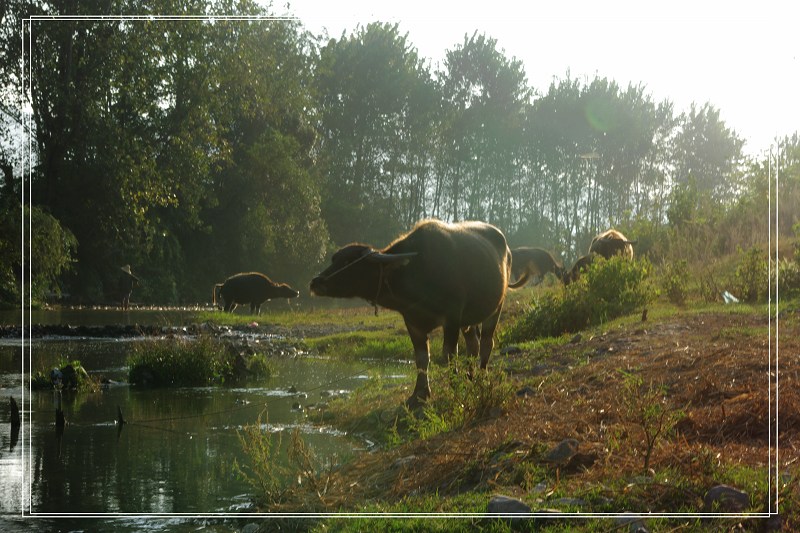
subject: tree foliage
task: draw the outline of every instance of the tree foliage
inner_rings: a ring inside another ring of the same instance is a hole
[[[263,18],[271,13],[252,0],[171,0],[157,10],[190,17],[168,20],[143,1],[77,2],[8,1],[0,15],[0,41],[10,52],[0,58],[0,162],[4,167],[2,224],[9,229],[22,211],[18,201],[22,171],[19,162],[24,109],[32,110],[34,158],[29,206],[46,231],[60,231],[41,290],[63,289],[78,301],[105,302],[121,265],[130,264],[143,281],[135,300],[165,303],[207,301],[211,285],[238,271],[255,270],[302,287],[332,247],[356,240],[382,246],[423,217],[488,220],[502,228],[513,245],[544,246],[570,262],[584,253],[593,235],[611,226],[637,232],[642,248],[656,258],[669,252],[689,261],[693,250],[733,251],[754,246],[762,224],[768,164],[743,158],[743,142],[709,102],[677,115],[669,101],[655,102],[642,85],[622,87],[608,78],[574,79],[568,72],[542,92],[529,84],[521,60],[507,56],[495,38],[475,32],[446,52],[444,61],[433,70],[397,24],[374,22],[333,39],[310,35],[299,21]],[[797,198],[797,135],[783,140],[784,198]],[[0,261],[4,300],[19,283],[19,258],[11,250]],[[108,15],[104,20],[83,17],[22,20],[33,15]],[[788,232],[798,216],[788,208],[779,223]],[[17,45],[24,39],[32,44],[24,57]],[[13,239],[2,241],[3,250],[14,249]],[[230,14],[261,18],[231,19]]]
[[[318,97],[321,140],[319,152],[320,171],[325,183],[324,213],[330,227],[333,241],[342,244],[355,240],[378,242],[408,227],[416,219],[424,215],[425,184],[429,171],[431,124],[438,101],[428,70],[397,25],[373,23],[337,40],[332,39],[321,49],[315,82]]]

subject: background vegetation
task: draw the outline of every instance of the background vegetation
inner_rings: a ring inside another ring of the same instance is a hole
[[[476,33],[455,44],[439,66],[421,57],[398,25],[376,22],[331,39],[309,34],[298,20],[149,19],[155,13],[202,16],[271,14],[253,1],[210,0],[161,2],[157,10],[141,0],[86,2],[22,0],[6,3],[0,17],[0,125],[0,163],[4,171],[0,197],[0,301],[19,305],[22,261],[20,218],[29,212],[32,231],[26,256],[35,266],[31,286],[35,302],[58,293],[75,303],[113,303],[120,266],[129,264],[142,280],[133,301],[161,304],[207,302],[211,285],[238,271],[257,270],[302,289],[332,248],[356,240],[382,246],[420,218],[483,219],[501,227],[513,245],[544,246],[569,263],[583,253],[594,234],[613,225],[639,241],[637,251],[658,266],[665,261],[686,261],[690,271],[740,250],[766,249],[769,160],[744,156],[742,139],[723,122],[711,102],[677,111],[669,101],[654,102],[642,84],[623,87],[603,77],[578,81],[567,73],[548,87],[531,87],[521,61],[507,56],[492,37]],[[790,235],[800,204],[800,140],[796,133],[782,140],[780,233]],[[23,26],[22,19],[34,15],[118,15],[140,16],[123,20],[37,19]],[[33,168],[22,167],[22,148],[31,137]],[[24,211],[20,204],[23,175],[31,181]],[[30,43],[24,58],[18,43]]]

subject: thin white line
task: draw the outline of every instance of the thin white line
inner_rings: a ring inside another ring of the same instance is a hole
[[[686,517],[713,518],[767,518],[771,513],[648,513],[642,514],[628,513],[568,513],[546,514],[539,513],[521,514],[456,513],[278,513],[144,513],[33,513],[32,483],[28,483],[28,517],[40,518],[53,517],[82,517],[86,518],[115,517],[237,517],[247,516],[264,517],[405,517],[423,517],[436,518],[461,517],[537,517],[535,516],[578,518],[607,517],[682,518]],[[118,15],[100,16],[86,15],[82,16],[68,15],[34,15],[25,19],[31,26],[28,37],[29,43],[29,52],[32,47],[32,21],[110,21],[137,20],[180,21],[188,20],[239,21],[269,20],[276,21],[296,21],[298,17],[282,16],[235,16],[185,15]],[[29,163],[29,170],[32,170],[32,139],[33,125],[32,114],[29,114]],[[23,310],[23,359],[25,351],[25,314]],[[30,308],[30,294],[28,294],[28,319],[32,321],[32,312]],[[32,80],[32,61],[28,62],[29,79]],[[32,462],[32,452],[29,448],[29,469]],[[30,187],[30,178],[25,186],[23,182],[23,196],[25,187]],[[29,472],[29,481],[32,481],[32,472]],[[23,63],[24,61],[24,36],[23,38]],[[29,264],[29,276],[33,271]],[[769,454],[770,463],[773,455]],[[23,271],[23,282],[26,277]]]
[[[768,273],[769,277],[768,284],[768,368],[767,376],[768,382],[768,468],[767,472],[768,482],[768,501],[772,492],[772,460],[773,456],[772,451],[772,408],[773,404],[771,372],[772,368],[772,302],[773,298],[772,283],[772,269],[777,267],[777,265],[771,265],[770,256],[772,248],[772,151],[772,146],[770,146],[768,154],[768,250]],[[771,508],[770,504],[767,508]]]
[[[23,224],[23,241],[22,251],[23,265],[30,262],[25,244],[25,230],[30,231],[31,227],[26,222],[24,214],[25,197],[30,181],[30,174],[32,167],[32,113],[22,120],[27,121],[28,128],[27,159],[23,155],[21,182],[21,189],[23,197]],[[27,355],[29,371],[32,367],[30,351],[26,345],[25,338],[26,325],[30,324],[31,315],[26,316],[26,301],[28,302],[26,287],[30,284],[30,276],[26,277],[26,270],[23,266],[23,276],[21,289],[22,305],[22,326],[21,334],[22,338],[23,366]],[[24,485],[27,480],[32,479],[30,473],[26,470],[32,463],[32,443],[26,440],[26,435],[32,435],[32,431],[26,431],[24,423],[21,428],[22,434],[22,481]],[[22,20],[23,30],[21,37],[23,50],[22,79],[22,102],[26,102],[25,93],[25,34],[24,30],[26,21]],[[25,413],[27,403],[30,399],[26,400],[25,394],[29,389],[25,387],[23,371],[20,382],[23,393],[23,413]],[[20,514],[24,516],[25,512],[25,498],[26,490],[22,489],[21,496]],[[28,39],[27,54],[32,48],[30,23],[28,20]],[[28,502],[31,502],[32,490],[32,483],[27,483]],[[31,65],[29,60],[28,65],[28,83],[30,86]],[[26,421],[30,425],[30,418]],[[28,461],[26,462],[26,451]]]
[[[109,15],[105,16],[99,15],[33,15],[26,20],[47,21],[118,21],[127,20],[160,21],[196,20],[213,21],[246,21],[261,20],[290,21],[299,20],[299,18],[294,16],[226,16],[178,15]]]
[[[25,479],[25,422],[26,390],[24,385],[25,367],[25,357],[26,353],[24,342],[22,342],[22,350],[20,380],[21,396],[21,450],[22,463],[21,474],[22,491],[20,489],[20,504],[19,511],[20,515],[24,515],[26,486]],[[22,148],[21,167],[21,201],[20,212],[22,220],[21,229],[21,252],[22,265],[25,265],[25,234],[24,213],[25,193],[24,178],[26,170],[26,148],[29,148],[30,136],[28,136],[28,146],[23,140],[21,144]],[[22,63],[20,67],[20,98],[24,109],[25,71],[24,61],[25,55],[25,22],[24,18],[21,22],[20,42],[22,53]],[[21,290],[23,301],[23,306],[21,312],[21,319],[22,323],[21,336],[24,337],[25,326],[24,303],[24,266],[23,270],[23,278]],[[21,122],[25,125],[27,118],[22,110]]]
[[[778,142],[777,150],[775,179],[776,183],[775,229],[776,233],[775,254],[776,276],[776,303],[775,316],[776,320],[775,335],[775,434],[775,462],[776,466],[775,471],[775,512],[778,512],[779,479],[780,475],[779,448],[779,345],[779,315],[780,309],[778,255],[779,243],[779,182],[780,168],[781,146]]]

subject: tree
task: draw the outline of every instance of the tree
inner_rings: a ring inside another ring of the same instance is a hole
[[[327,227],[322,217],[320,187],[314,160],[318,137],[313,125],[314,98],[312,90],[313,44],[297,21],[263,21],[246,22],[220,22],[214,25],[210,46],[216,50],[213,61],[218,70],[213,92],[219,104],[212,118],[219,130],[223,159],[210,172],[213,201],[203,207],[202,216],[208,230],[208,240],[196,240],[211,244],[213,262],[208,261],[208,246],[191,250],[195,272],[203,272],[206,280],[224,277],[241,270],[260,270],[277,279],[298,283],[305,280],[322,258],[328,241]]]
[[[437,102],[428,71],[397,25],[372,23],[348,36],[330,40],[321,50],[315,80],[318,97],[321,140],[319,151],[320,171],[326,180],[323,210],[334,242],[341,244],[355,240],[383,242],[405,229],[411,220],[424,212],[422,208],[425,177],[430,167],[426,139],[430,139],[433,114]]]
[[[643,87],[630,85],[623,91],[615,83],[603,78],[596,78],[587,85],[568,77],[553,81],[547,94],[535,101],[527,117],[526,137],[529,144],[529,159],[526,166],[530,169],[527,186],[522,189],[530,195],[523,202],[540,222],[554,231],[553,240],[559,242],[568,255],[582,255],[594,235],[610,226],[620,226],[642,217],[660,217],[661,200],[666,194],[666,156],[674,127],[670,105],[667,101],[657,105],[644,93]]]
[[[674,174],[673,178],[676,183],[685,183],[691,175],[695,178],[699,191],[709,192],[714,199],[727,205],[731,204],[741,191],[741,168],[744,158],[742,152],[744,143],[734,131],[730,130],[720,118],[720,112],[708,103],[699,108],[693,103],[687,113],[683,113],[679,118],[679,130],[674,142]]]
[[[521,141],[526,107],[532,96],[521,61],[506,58],[502,50],[498,50],[496,40],[476,33],[469,37],[465,36],[463,43],[452,50],[447,51],[443,72],[438,73],[445,99],[444,115],[438,155],[444,162],[441,166],[440,178],[447,184],[441,187],[447,207],[446,217],[453,220],[472,219],[488,220],[508,230],[513,230],[518,221],[515,201],[516,185],[521,177],[522,145]]]
[[[295,276],[318,261],[328,237],[318,207],[320,195],[312,169],[316,136],[306,111],[314,108],[310,90],[312,44],[297,22],[272,20],[227,21],[208,19],[165,20],[148,18],[132,20],[40,20],[31,25],[31,96],[39,161],[33,180],[33,202],[46,207],[80,242],[72,293],[89,301],[107,300],[106,290],[121,265],[130,263],[145,281],[137,294],[146,301],[173,302],[208,298],[208,286],[236,269],[272,269]],[[269,14],[253,2],[188,2],[177,0],[167,7],[173,14]],[[149,15],[153,9],[146,3],[130,0],[122,6],[58,3],[36,4],[40,13],[107,14],[118,11]],[[304,246],[290,235],[302,231]]]

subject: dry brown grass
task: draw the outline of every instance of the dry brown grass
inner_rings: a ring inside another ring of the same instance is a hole
[[[686,414],[673,435],[659,439],[650,462],[655,473],[672,470],[691,482],[679,485],[659,481],[656,475],[636,497],[642,511],[675,512],[670,506],[699,509],[704,491],[715,483],[721,469],[733,466],[764,470],[766,476],[770,452],[770,415],[775,421],[775,392],[771,387],[766,317],[719,312],[671,318],[660,323],[619,327],[580,342],[550,348],[544,364],[552,363],[551,369],[515,373],[514,379],[536,391],[526,398],[517,398],[502,415],[477,421],[465,429],[424,440],[415,440],[392,449],[365,454],[326,479],[326,506],[330,509],[354,509],[373,501],[391,502],[413,494],[453,495],[468,490],[488,490],[526,497],[531,487],[524,471],[538,468],[551,489],[572,495],[609,492],[618,480],[634,479],[642,473],[642,451],[636,425],[625,419],[619,403],[625,377],[620,369],[640,376],[644,384],[664,385],[668,391],[665,405],[675,409],[683,408]],[[780,394],[777,404],[780,415],[780,471],[791,472],[797,489],[800,424],[800,390],[797,383],[800,364],[800,330],[796,315],[781,326]],[[568,437],[580,441],[580,460],[559,469],[541,462],[544,451]],[[519,362],[534,354],[524,353],[493,360],[493,364],[519,368]],[[766,495],[756,495],[754,500],[766,505]],[[796,508],[788,524],[798,525]]]

